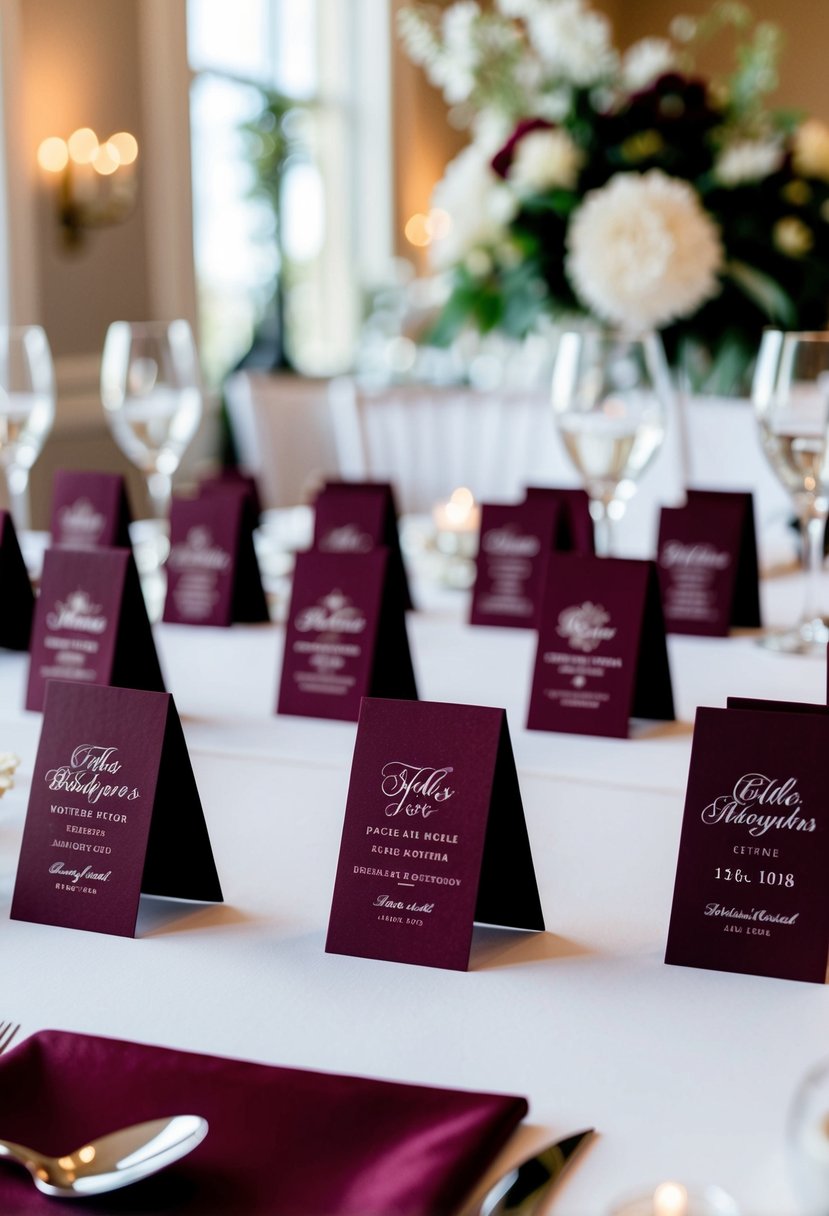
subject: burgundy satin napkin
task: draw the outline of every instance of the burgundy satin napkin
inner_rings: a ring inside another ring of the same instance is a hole
[[[439,1216],[455,1211],[528,1110],[523,1098],[456,1091],[262,1065],[65,1032],[43,1030],[0,1057],[0,1136],[57,1156],[120,1126],[178,1113],[203,1115],[211,1127],[206,1140],[189,1156],[154,1177],[94,1200],[71,1202],[75,1216],[129,1213],[133,1216],[244,1216]],[[21,1216],[55,1216],[57,1202],[40,1194],[22,1168],[0,1161],[0,1212]]]

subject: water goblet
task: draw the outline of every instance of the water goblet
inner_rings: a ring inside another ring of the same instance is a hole
[[[145,476],[155,528],[155,565],[162,565],[168,546],[167,534],[173,476],[197,431],[202,415],[202,390],[198,357],[192,332],[187,320],[179,319],[168,323],[116,321],[110,325],[105,339],[101,369],[101,396],[112,435],[122,452]]]
[[[607,557],[614,552],[613,524],[623,516],[626,503],[636,490],[636,481],[663,443],[671,385],[661,341],[655,333],[629,335],[597,329],[584,328],[561,333],[554,358],[551,396],[555,422],[567,454],[579,474],[590,501],[590,511],[596,527],[596,552]]]
[[[819,609],[824,539],[829,501],[829,332],[787,332],[769,329],[763,332],[752,385],[752,393],[763,451],[774,471],[792,498],[802,533],[802,555],[806,586],[800,621],[795,628],[765,634],[758,641],[767,648],[790,653],[813,653],[825,650],[829,631]]]
[[[30,472],[53,425],[55,409],[55,380],[53,362],[47,337],[42,327],[36,325],[0,327],[0,462],[6,479],[10,511],[18,534],[30,527],[29,480]]]

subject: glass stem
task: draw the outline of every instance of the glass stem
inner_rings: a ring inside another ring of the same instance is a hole
[[[172,479],[166,474],[157,471],[153,471],[147,475],[147,483],[152,516],[159,521],[166,522],[169,516],[172,494]]]
[[[19,534],[31,526],[28,489],[29,479],[29,470],[11,463],[5,467],[5,474],[6,478],[10,511],[16,532]]]
[[[609,557],[613,555],[614,547],[614,539],[613,522],[609,510],[612,499],[593,498],[590,502],[590,512],[594,525],[594,536],[596,555],[602,557]]]
[[[801,521],[803,544],[803,560],[805,575],[805,595],[801,623],[807,625],[815,621],[821,620],[821,589],[824,553],[824,536],[826,524],[826,511],[818,511],[812,505]]]

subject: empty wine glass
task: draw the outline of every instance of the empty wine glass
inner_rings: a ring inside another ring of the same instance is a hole
[[[585,328],[564,332],[559,339],[553,364],[552,399],[554,417],[567,454],[577,470],[590,499],[590,509],[596,528],[596,550],[601,556],[613,553],[613,523],[622,517],[627,501],[635,491],[635,483],[663,442],[671,390],[670,378],[660,338],[654,333],[633,336],[596,329]]]
[[[52,427],[55,410],[55,380],[53,363],[47,336],[40,326],[30,325],[19,327],[0,326],[0,458],[7,484],[10,511],[18,533],[30,527],[29,489],[29,474]]]
[[[158,564],[166,557],[168,520],[172,491],[172,480],[186,450],[196,433],[202,416],[202,395],[200,371],[193,334],[187,320],[180,319],[169,322],[114,322],[109,327],[104,345],[101,373],[101,395],[110,428],[116,442],[128,459],[145,474],[150,503],[156,524]]]
[[[787,332],[767,329],[762,336],[752,387],[761,444],[772,468],[792,498],[801,527],[803,564],[807,579],[800,622],[795,628],[766,634],[759,641],[768,648],[794,653],[810,653],[824,649],[829,638],[829,629],[820,612],[820,585],[822,576],[824,535],[829,503],[829,332]]]

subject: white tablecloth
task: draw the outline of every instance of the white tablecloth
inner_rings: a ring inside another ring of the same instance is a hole
[[[745,1216],[794,1216],[797,1209],[784,1159],[784,1120],[795,1084],[829,1049],[829,990],[820,986],[665,966],[663,960],[695,705],[722,705],[729,694],[821,701],[826,687],[823,661],[766,654],[749,635],[723,640],[671,639],[669,645],[680,723],[641,729],[627,742],[524,731],[534,634],[467,628],[465,595],[443,593],[410,619],[410,636],[422,698],[506,706],[548,929],[539,936],[476,928],[470,972],[458,973],[325,954],[323,950],[355,732],[354,725],[273,716],[283,635],[279,626],[202,629],[155,627],[162,662],[182,718],[225,892],[225,906],[207,907],[143,900],[136,941],[11,921],[8,915],[41,717],[21,710],[27,658],[0,650],[0,750],[13,749],[23,758],[14,789],[0,801],[1,1016],[20,1020],[27,1031],[52,1026],[295,1066],[527,1095],[531,1130],[510,1153],[546,1136],[595,1125],[601,1136],[561,1187],[552,1209],[563,1216],[602,1216],[620,1194],[665,1180],[716,1181],[735,1195]],[[796,613],[800,584],[794,576],[766,582],[762,595],[768,621],[784,624]]]

